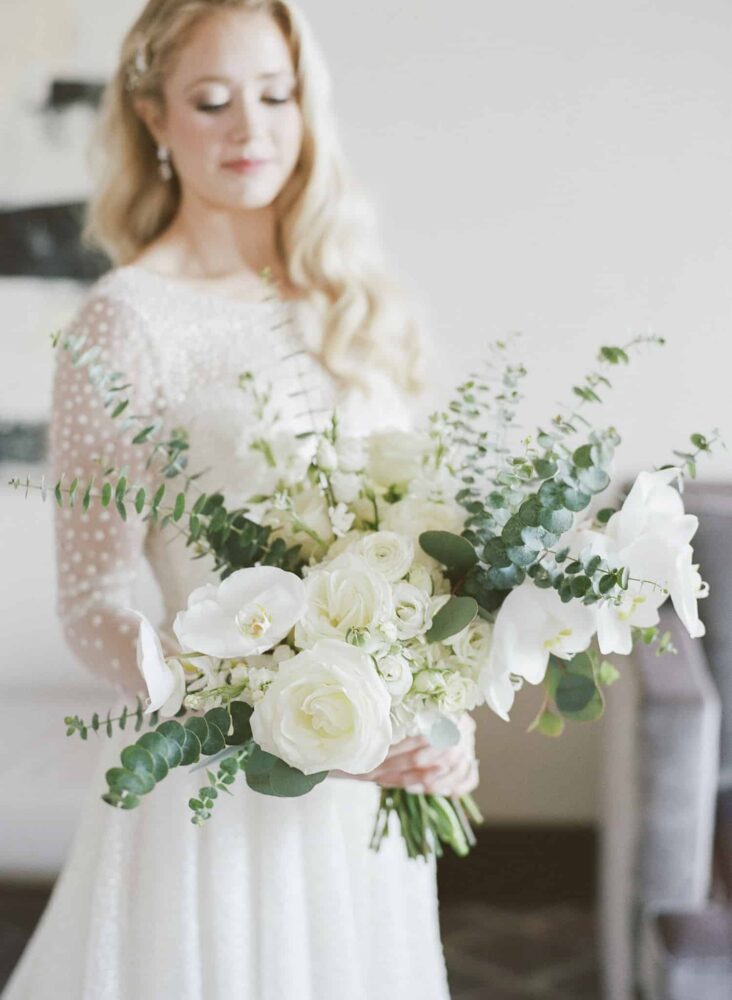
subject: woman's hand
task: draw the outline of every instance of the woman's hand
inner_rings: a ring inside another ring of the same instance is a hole
[[[408,791],[459,797],[473,791],[478,783],[478,762],[475,756],[475,723],[471,716],[464,714],[459,721],[460,741],[454,746],[440,751],[431,746],[425,737],[409,737],[392,746],[384,761],[376,768],[365,774],[355,775],[340,771],[330,771],[331,776],[376,782],[383,787],[394,788],[404,788]]]

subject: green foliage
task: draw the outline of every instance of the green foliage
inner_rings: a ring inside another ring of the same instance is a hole
[[[468,794],[458,799],[438,795],[409,793],[403,789],[383,788],[370,845],[377,852],[389,831],[391,813],[396,814],[409,857],[425,859],[434,854],[438,858],[443,856],[445,847],[449,846],[456,855],[464,858],[476,842],[470,822],[481,823],[483,819],[472,797]]]
[[[447,602],[440,609],[434,617],[430,629],[425,633],[425,637],[428,642],[435,642],[442,641],[462,631],[475,617],[478,611],[478,602],[471,596],[451,596]]]
[[[450,578],[460,577],[466,574],[471,567],[476,563],[478,558],[475,550],[468,540],[463,537],[447,531],[427,531],[420,534],[419,543],[424,552],[444,565]]]

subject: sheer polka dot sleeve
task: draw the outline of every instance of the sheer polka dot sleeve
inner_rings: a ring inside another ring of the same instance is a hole
[[[89,670],[111,682],[127,696],[146,692],[136,661],[137,620],[125,608],[131,606],[134,586],[149,525],[128,503],[128,520],[123,521],[112,503],[105,509],[96,499],[85,513],[81,503],[84,487],[80,485],[74,507],[55,508],[55,539],[58,594],[57,609],[68,645]],[[98,460],[127,473],[128,481],[154,490],[159,474],[146,467],[150,444],[134,445],[131,440],[143,424],[123,430],[105,406],[99,388],[92,383],[87,367],[73,365],[70,353],[59,344],[56,351],[52,404],[50,446],[54,485],[63,471],[67,487],[75,476],[84,485],[94,476],[96,491],[101,487],[103,467]],[[164,408],[152,344],[145,323],[129,304],[92,293],[65,333],[85,335],[84,349],[99,345],[99,361],[125,376],[123,381],[132,385],[119,396],[131,400],[125,414],[160,416]]]

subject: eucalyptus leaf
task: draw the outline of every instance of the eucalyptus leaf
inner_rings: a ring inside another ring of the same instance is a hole
[[[465,596],[452,596],[449,600],[437,613],[434,617],[430,628],[425,634],[425,638],[430,642],[442,641],[462,631],[476,616],[478,609],[478,604],[474,598]]]
[[[428,531],[420,533],[419,542],[424,552],[445,566],[451,573],[463,575],[477,562],[477,555],[472,545],[462,536],[446,531]]]

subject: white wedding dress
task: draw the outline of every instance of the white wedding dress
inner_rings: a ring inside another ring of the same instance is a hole
[[[394,830],[377,854],[368,847],[380,789],[373,783],[329,777],[304,798],[280,799],[254,793],[239,775],[230,796],[219,795],[211,818],[200,829],[191,823],[188,801],[206,781],[204,771],[178,767],[131,811],[117,810],[102,801],[105,770],[118,764],[120,749],[136,737],[130,724],[110,738],[100,733],[99,757],[69,854],[45,911],[2,996],[3,1000],[442,1000],[449,996],[439,931],[435,864],[409,860]],[[204,488],[239,487],[236,447],[241,438],[239,373],[252,370],[261,385],[270,379],[286,424],[300,431],[338,398],[333,382],[314,357],[315,323],[302,302],[292,307],[295,324],[278,326],[274,304],[229,300],[130,265],[112,271],[95,284],[71,328],[102,348],[102,358],[129,377],[134,412],[163,415],[166,428],[184,426],[191,431],[190,471],[213,467],[200,481]],[[134,581],[144,552],[161,588],[166,610],[160,633],[168,637],[173,617],[193,587],[218,578],[208,557],[195,560],[172,524],[161,530],[131,512],[124,523],[114,509],[93,504],[85,515],[78,500],[74,509],[56,509],[59,610],[70,646],[90,669],[111,679],[120,691],[114,715],[142,688],[134,651],[136,619],[129,613]],[[150,484],[146,446],[132,445],[106,411],[84,368],[76,368],[59,346],[54,389],[51,449],[55,475],[100,476],[92,455],[111,455],[132,481]],[[354,389],[339,401],[346,430],[361,434],[380,426],[405,425],[410,415],[388,378],[374,379],[371,398]]]

